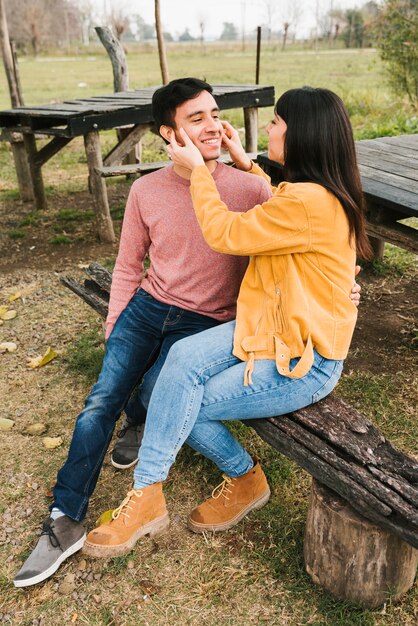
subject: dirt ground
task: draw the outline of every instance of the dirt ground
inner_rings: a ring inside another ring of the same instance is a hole
[[[14,240],[6,233],[15,225],[4,203],[0,203],[0,218],[3,228],[0,238],[0,305],[6,304],[17,311],[16,317],[0,326],[0,341],[16,342],[16,352],[0,354],[0,391],[2,416],[16,422],[10,431],[2,432],[2,489],[0,537],[4,559],[0,575],[0,584],[5,592],[0,601],[0,622],[39,626],[53,624],[50,615],[63,610],[63,623],[116,624],[247,624],[260,623],[300,625],[306,623],[333,625],[328,621],[304,621],[302,605],[295,604],[289,617],[289,602],[283,598],[289,592],[275,584],[268,567],[239,560],[243,544],[252,553],[251,538],[235,533],[224,540],[209,538],[205,544],[185,531],[184,524],[186,513],[207,488],[206,481],[181,485],[181,505],[177,504],[179,492],[168,487],[169,502],[176,500],[176,513],[170,538],[157,543],[148,540],[137,550],[137,559],[151,563],[139,572],[138,560],[130,557],[115,564],[89,561],[78,555],[46,584],[17,594],[10,582],[29,548],[49,501],[47,495],[57,469],[64,459],[71,435],[73,422],[90,387],[84,379],[69,372],[63,363],[66,351],[76,338],[94,328],[100,333],[100,320],[87,306],[60,284],[60,275],[82,276],[82,266],[92,261],[109,261],[117,254],[117,244],[101,245],[94,239],[94,226],[84,220],[71,231],[72,243],[58,245],[49,243],[46,234],[54,220],[46,215],[43,221],[25,227],[25,236]],[[395,384],[397,372],[402,372],[402,385],[408,395],[408,406],[413,405],[416,364],[416,346],[418,276],[409,263],[408,269],[377,274],[365,269],[359,279],[363,290],[358,324],[346,368],[347,372],[367,372],[372,376],[391,375]],[[87,525],[90,529],[100,513],[109,508],[109,497],[114,479],[114,472],[107,461],[89,511]],[[36,422],[45,423],[47,436],[62,436],[63,445],[53,450],[45,450],[41,437],[27,435],[27,426]],[[49,345],[60,355],[47,366],[33,371],[26,366],[26,359],[44,353]],[[126,608],[123,597],[130,591],[129,599],[144,618],[135,623],[114,616]],[[220,619],[219,604],[206,604],[208,593],[231,603],[234,619],[230,621]],[[194,572],[196,579],[192,590],[179,595],[177,575],[185,569]],[[120,605],[110,603],[109,596],[117,583],[119,574],[124,581],[125,591],[121,590]],[[210,554],[218,555],[226,549],[231,560],[217,572],[218,563]],[[118,493],[123,497],[130,483],[129,473],[120,475]],[[158,597],[162,585],[171,601],[161,609]],[[117,204],[121,191],[120,187],[110,190],[111,202]],[[390,621],[354,622],[360,624],[396,624],[395,614]],[[247,579],[252,581],[251,590],[257,599],[249,605]],[[17,291],[23,291],[23,297],[9,303],[6,298]],[[83,205],[83,194],[74,194],[73,206]],[[205,474],[200,465],[195,465],[196,479]],[[21,221],[25,207],[15,203]],[[223,595],[233,582],[233,597]],[[401,623],[413,625],[412,608],[409,617]],[[181,467],[174,472],[173,483],[181,476]],[[300,498],[307,496],[307,483],[303,484]],[[155,567],[160,567],[158,585],[154,579]],[[208,562],[212,576],[207,573]],[[138,596],[132,599],[135,588]],[[407,451],[414,452],[407,443]]]

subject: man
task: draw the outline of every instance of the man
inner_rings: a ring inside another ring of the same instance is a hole
[[[95,486],[115,425],[133,390],[148,371],[137,397],[126,407],[130,418],[124,430],[134,432],[133,461],[125,458],[118,464],[117,449],[112,456],[113,464],[127,467],[134,462],[140,438],[131,423],[133,417],[144,419],[148,397],[171,345],[177,340],[234,318],[237,294],[248,261],[243,258],[215,253],[206,245],[196,220],[189,192],[189,174],[177,166],[170,166],[136,181],[129,194],[113,278],[106,329],[107,346],[101,372],[77,420],[67,460],[58,474],[50,516],[44,523],[41,536],[35,548],[14,579],[15,586],[24,587],[38,583],[50,577],[65,559],[83,547],[85,536],[82,521]],[[218,108],[207,83],[193,78],[175,80],[156,91],[153,98],[154,123],[166,141],[183,126],[201,153],[207,166],[215,179],[222,198],[233,211],[245,211],[266,200],[271,194],[270,188],[262,179],[229,167],[217,161],[221,151],[222,131]],[[144,259],[148,252],[150,259],[150,268],[144,277]]]

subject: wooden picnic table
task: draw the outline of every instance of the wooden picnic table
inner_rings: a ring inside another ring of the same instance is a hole
[[[152,126],[153,122],[151,101],[153,93],[159,87],[149,87],[133,91],[115,93],[83,99],[68,100],[61,103],[19,107],[9,110],[0,111],[0,125],[11,144],[15,161],[20,192],[23,199],[34,200],[38,209],[46,207],[46,200],[41,168],[53,156],[68,144],[74,137],[83,136],[89,171],[89,188],[92,194],[97,219],[100,241],[114,241],[115,237],[109,207],[105,183],[100,172],[103,166],[119,165]],[[245,145],[247,152],[257,152],[258,108],[274,105],[274,86],[241,85],[213,85],[213,93],[221,110],[243,107],[245,128]],[[111,151],[103,159],[100,138],[100,131],[130,126],[130,130],[123,133]],[[38,150],[36,141],[40,136],[45,138],[52,137],[48,143]]]
[[[367,207],[367,228],[376,256],[382,258],[385,241],[418,254],[418,225],[402,223],[407,218],[418,217],[418,134],[414,135],[404,135],[356,141],[356,150]],[[281,181],[280,166],[267,158],[267,153],[258,156],[258,161],[272,177],[274,185]]]

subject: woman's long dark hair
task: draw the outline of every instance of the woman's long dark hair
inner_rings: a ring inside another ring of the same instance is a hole
[[[348,219],[350,238],[354,237],[357,255],[363,259],[369,259],[372,255],[371,247],[366,232],[364,202],[360,176],[357,164],[352,128],[346,109],[341,99],[334,93],[326,89],[306,87],[286,91],[276,103],[275,113],[283,119],[287,125],[284,146],[284,179],[290,182],[312,182],[320,184],[336,196],[341,203]]]

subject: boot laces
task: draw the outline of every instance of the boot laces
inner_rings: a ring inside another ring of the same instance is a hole
[[[134,496],[140,498],[143,494],[142,490],[138,490],[132,489],[127,495],[119,507],[116,508],[112,513],[112,520],[116,520],[122,515],[129,519],[129,512],[132,508],[132,503],[131,501]]]
[[[41,536],[46,535],[48,536],[51,544],[53,548],[58,548],[62,551],[63,551],[60,543],[59,540],[55,534],[53,530],[52,525],[50,522],[46,521],[43,524],[42,529]]]
[[[225,500],[229,500],[228,494],[232,492],[233,483],[233,479],[225,474],[223,474],[223,480],[218,486],[213,489],[212,494],[212,499],[217,499],[223,496]]]

